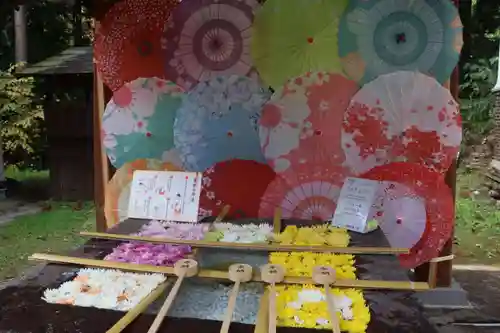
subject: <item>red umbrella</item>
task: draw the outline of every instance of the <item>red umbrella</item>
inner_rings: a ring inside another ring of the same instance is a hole
[[[283,218],[295,218],[307,220],[319,220],[323,221],[331,219],[335,210],[339,193],[345,179],[348,175],[343,168],[331,163],[331,160],[326,159],[322,162],[318,160],[316,163],[305,163],[296,165],[278,174],[274,181],[270,184],[262,198],[259,212],[259,216],[265,218],[273,216],[276,207],[282,208]]]
[[[447,171],[459,151],[462,137],[460,110],[449,91],[443,87],[434,79],[418,72],[400,71],[380,76],[364,86],[353,98],[345,113],[342,128],[342,146],[345,152],[346,162],[356,175],[362,174],[374,167],[394,162],[406,162],[424,165],[429,169],[443,173]]]
[[[102,76],[103,82],[115,91],[121,88],[124,84],[140,77],[153,77],[164,78],[164,69],[165,51],[162,42],[166,22],[169,18],[171,10],[178,4],[179,0],[145,0],[139,1],[125,0],[116,3],[106,14],[96,32],[94,51],[97,67]]]
[[[401,162],[397,162],[381,166],[376,167],[364,174],[361,178],[398,183],[407,187],[417,196],[423,199],[425,203],[426,217],[427,221],[425,230],[419,241],[412,247],[410,253],[405,255],[400,256],[401,263],[404,267],[413,268],[429,261],[438,256],[445,243],[448,241],[452,234],[454,217],[454,205],[451,190],[444,182],[444,176],[437,172],[429,170],[424,166],[416,164]],[[407,221],[403,220],[398,223],[411,223],[414,221]]]
[[[266,159],[276,172],[282,172],[298,163],[311,163],[312,159],[317,159],[317,154],[326,153],[331,162],[341,166],[345,161],[345,159],[341,144],[341,129],[344,112],[353,96],[358,90],[357,84],[340,74],[324,72],[310,72],[289,80],[274,93],[270,101],[264,106],[259,123],[259,131],[262,150]]]
[[[230,205],[231,208],[227,215],[229,218],[246,217],[257,217],[259,209],[260,199],[271,181],[275,178],[275,173],[268,165],[249,160],[244,160],[235,159],[227,161],[221,162],[203,172],[203,178],[201,195],[200,200],[200,211],[202,215],[217,216],[225,205]]]

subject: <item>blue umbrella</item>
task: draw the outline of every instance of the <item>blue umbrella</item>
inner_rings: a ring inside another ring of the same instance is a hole
[[[384,74],[402,70],[417,71],[433,76],[441,83],[447,82],[458,61],[463,42],[462,37],[462,26],[457,9],[450,0],[381,0],[377,1],[351,0],[341,20],[339,30],[339,54],[342,60],[344,71],[353,79],[363,84],[368,82]]]
[[[175,146],[179,152],[185,168],[190,171],[203,171],[219,162],[235,159],[253,160],[259,162],[265,162],[260,146],[257,123],[259,119],[263,105],[270,98],[270,92],[263,88],[255,81],[249,78],[234,75],[230,76],[220,76],[208,81],[200,82],[184,99],[181,107],[178,111],[174,127],[174,140]]]

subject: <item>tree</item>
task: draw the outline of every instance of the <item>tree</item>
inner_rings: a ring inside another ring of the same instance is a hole
[[[0,155],[4,153],[9,156],[13,156],[17,155],[21,159],[34,153],[35,142],[40,139],[43,132],[42,122],[43,120],[43,111],[41,106],[34,98],[33,90],[34,84],[33,78],[18,78],[13,75],[15,67],[11,67],[7,72],[0,72],[0,138],[3,144],[0,148],[6,151],[0,151]],[[0,168],[3,174],[3,162]]]

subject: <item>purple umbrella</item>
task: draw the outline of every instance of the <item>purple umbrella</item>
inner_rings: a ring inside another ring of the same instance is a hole
[[[181,2],[173,12],[166,29],[166,77],[188,90],[200,81],[209,80],[217,76],[234,74],[244,76],[258,77],[257,73],[254,68],[250,53],[252,26],[255,11],[261,6],[256,0],[192,0]]]

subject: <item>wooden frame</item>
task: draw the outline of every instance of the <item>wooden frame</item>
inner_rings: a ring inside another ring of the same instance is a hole
[[[94,171],[96,218],[96,229],[99,231],[105,231],[107,227],[104,214],[104,202],[106,185],[109,179],[109,165],[102,145],[101,134],[101,116],[103,112],[105,103],[111,95],[108,89],[107,94],[94,66],[94,108],[93,112],[94,118]],[[415,276],[417,281],[428,281],[429,277],[429,273],[435,272],[436,276],[435,282],[436,286],[447,287],[451,285],[452,275],[452,260],[432,264],[432,270],[430,264],[425,264],[419,267],[415,271]],[[446,178],[446,182],[449,186],[455,199],[456,179],[457,165],[455,160],[447,173]],[[449,87],[452,94],[458,101],[459,87],[459,70],[457,65],[450,79]],[[96,12],[103,13],[112,1],[93,1]],[[453,248],[453,235],[445,245],[440,255],[442,257],[451,255]],[[454,2],[458,8],[458,1]]]

